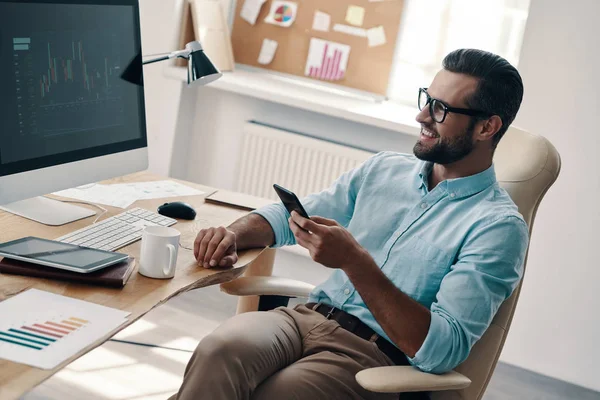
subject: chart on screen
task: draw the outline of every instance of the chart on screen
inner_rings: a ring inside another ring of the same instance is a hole
[[[44,369],[52,369],[78,352],[109,333],[125,322],[130,313],[34,289],[31,289],[0,303],[0,358]]]
[[[119,40],[118,35],[108,35],[93,31],[77,34],[70,31],[55,32],[31,32],[30,34],[12,38],[14,71],[19,112],[19,135],[24,136],[38,135],[54,136],[105,128],[115,125],[123,124],[125,118],[122,94],[121,63]]]

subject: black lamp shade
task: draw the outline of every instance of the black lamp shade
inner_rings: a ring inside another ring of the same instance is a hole
[[[191,52],[188,63],[188,85],[195,84],[205,85],[214,81],[220,78],[222,74],[213,64],[202,49]]]
[[[143,86],[143,66],[142,57],[141,53],[138,53],[127,66],[121,76],[122,79],[128,82],[141,86]]]

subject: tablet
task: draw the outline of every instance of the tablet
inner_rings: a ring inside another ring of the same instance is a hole
[[[50,240],[33,237],[26,237],[24,238],[0,244],[0,255],[9,258],[61,269],[82,273],[89,273],[117,263],[126,260],[129,256],[126,254],[103,251]]]

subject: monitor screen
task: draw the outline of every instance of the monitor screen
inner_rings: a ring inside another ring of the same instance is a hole
[[[0,0],[0,176],[141,148],[147,146],[143,87],[124,81],[120,75],[141,50],[138,0]]]

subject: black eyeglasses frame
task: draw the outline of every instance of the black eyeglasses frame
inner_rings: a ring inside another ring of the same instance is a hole
[[[427,101],[425,106],[429,105],[429,111],[432,118],[435,122],[440,123],[444,122],[449,111],[450,112],[476,117],[488,118],[493,115],[493,114],[480,110],[461,108],[451,107],[441,100],[431,97],[428,93],[426,88],[420,88],[419,93],[418,102],[417,100],[419,110],[422,111],[420,103],[420,99],[423,92],[427,97]],[[439,121],[435,119],[434,112],[434,106],[436,102],[442,105],[444,110],[444,113],[442,117]]]

